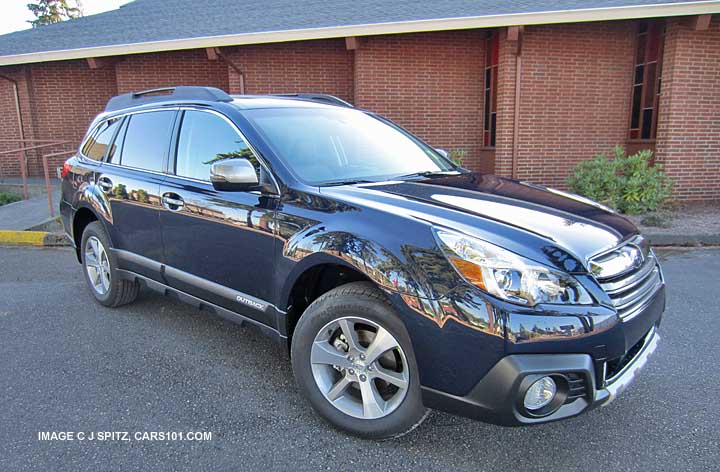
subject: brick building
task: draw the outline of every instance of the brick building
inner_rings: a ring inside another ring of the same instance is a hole
[[[334,94],[361,107],[385,114],[435,146],[466,151],[465,167],[562,188],[573,164],[621,144],[631,150],[650,148],[676,183],[675,198],[686,200],[720,200],[720,1],[644,0],[510,0],[502,2],[461,0],[400,2],[319,0],[310,2],[207,0],[137,0],[116,11],[0,36],[0,150],[13,146],[2,139],[80,139],[93,116],[102,110],[109,97],[120,93],[170,85],[212,85],[236,94],[315,92]],[[0,155],[0,175],[20,175],[17,156]],[[37,153],[27,153],[29,175],[38,175],[42,169]]]

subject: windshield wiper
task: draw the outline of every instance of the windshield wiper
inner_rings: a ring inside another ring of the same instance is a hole
[[[374,181],[363,179],[350,179],[352,180],[337,181],[329,182],[325,182],[317,185],[322,187],[329,186],[337,186],[357,184],[368,183],[377,183]]]
[[[428,178],[433,178],[446,176],[451,175],[458,175],[461,173],[456,170],[450,170],[446,171],[424,171],[407,174],[398,176],[393,179],[403,180],[421,177]]]

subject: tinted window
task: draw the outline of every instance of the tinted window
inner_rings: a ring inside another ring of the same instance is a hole
[[[382,180],[418,172],[434,172],[452,170],[454,166],[431,149],[401,130],[359,111],[339,107],[309,108],[275,108],[248,110],[244,113],[263,135],[279,156],[304,182],[315,184],[351,180]]]
[[[221,160],[232,158],[250,158],[252,154],[248,146],[233,127],[219,116],[210,113],[197,111],[186,111],[183,118],[178,143],[176,166],[176,175],[203,180],[209,180],[209,174],[211,163]]]
[[[126,131],[129,123],[129,119],[127,119],[122,122],[113,142],[112,148],[106,160],[108,162],[115,163],[119,163],[123,147],[123,143]]]
[[[82,154],[91,159],[96,160],[102,160],[105,156],[109,144],[112,139],[115,132],[121,121],[121,118],[114,118],[100,124],[86,142],[82,149]],[[114,154],[116,146],[114,144],[109,151],[109,157]]]
[[[125,166],[155,171],[162,171],[163,161],[167,152],[171,135],[175,111],[159,111],[157,112],[138,113],[130,116],[124,140],[122,151],[121,164]]]

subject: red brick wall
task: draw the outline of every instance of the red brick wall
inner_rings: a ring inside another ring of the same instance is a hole
[[[432,145],[447,149],[465,149],[468,153],[464,164],[470,167],[477,167],[481,139],[483,94],[484,32],[476,30],[449,32],[382,36],[363,38],[355,57],[355,105],[382,113],[418,135]]]
[[[42,175],[42,162],[40,158],[42,154],[74,148],[85,132],[89,123],[95,115],[101,111],[110,97],[116,94],[114,70],[110,69],[90,70],[84,61],[65,61],[23,66],[0,71],[5,74],[19,81],[19,86],[25,138],[66,140],[74,141],[73,145],[31,151],[27,153],[29,175]],[[19,136],[12,85],[8,81],[0,80],[0,139],[17,139]],[[20,174],[17,155],[6,156],[0,155],[0,169],[4,175],[16,176]],[[49,159],[51,169],[64,161],[63,156]],[[15,144],[0,144],[2,149],[19,146]]]
[[[75,148],[86,131],[89,124],[96,115],[103,110],[109,98],[117,94],[114,71],[112,68],[100,69],[89,69],[85,61],[63,61],[30,66],[31,81],[30,88],[32,98],[30,102],[32,108],[34,121],[34,133],[37,138],[44,139],[71,140],[74,144],[57,149],[43,150],[42,153]],[[29,175],[42,175],[42,164],[39,158],[29,160]],[[51,169],[64,161],[63,156],[49,159]]]
[[[13,135],[17,134],[19,128],[15,104],[13,84],[9,81],[0,79],[0,137],[4,139],[10,139]],[[12,149],[10,144],[0,142],[0,151]],[[7,169],[0,167],[0,173]],[[12,74],[12,78],[16,79],[17,74]],[[0,166],[1,166],[4,160],[0,160]],[[4,74],[9,76],[11,74]]]
[[[703,200],[720,199],[720,16],[715,15],[708,31],[693,31],[687,18],[668,21],[664,57],[662,94],[658,126],[657,153],[658,162],[664,163],[666,172],[675,182],[675,198],[686,200]]]
[[[19,127],[16,109],[15,94],[12,81],[0,78],[0,139],[19,139]],[[21,67],[0,69],[0,74],[18,82],[18,88],[21,98],[21,111],[23,118],[26,138],[33,138],[29,134],[31,130],[32,117],[29,109],[27,89],[25,75]],[[14,176],[19,175],[20,171],[17,154],[11,155],[0,155],[0,176]],[[10,143],[0,142],[0,151],[7,151],[20,147],[19,143]],[[28,105],[22,108],[22,104]]]
[[[353,99],[352,76],[352,52],[346,50],[344,39],[322,40],[246,46],[221,49],[224,55],[243,72],[245,79],[245,93],[252,94],[311,92],[332,94],[349,101]],[[239,79],[236,73],[230,69],[230,93],[240,93]]]
[[[616,144],[625,144],[628,124],[634,48],[632,25],[628,22],[608,22],[581,24],[525,27],[522,48],[519,150],[517,166],[519,179],[563,188],[565,178],[576,163],[600,153],[609,153]],[[501,48],[499,114],[497,157],[500,174],[509,175],[511,166],[514,100],[515,58],[512,53],[513,45],[504,40]]]
[[[244,72],[246,93],[317,92],[334,94],[365,108],[383,113],[439,148],[468,150],[465,165],[476,170],[484,167],[480,159],[483,99],[484,31],[478,30],[363,37],[358,50],[347,51],[344,39],[336,39],[222,48],[223,55]],[[525,29],[522,53],[522,76],[518,178],[564,188],[564,180],[575,163],[605,152],[626,141],[634,48],[633,22],[605,22],[573,25],[532,26]],[[91,119],[113,94],[175,84],[210,85],[239,93],[239,77],[223,60],[209,61],[205,49],[126,56],[105,68],[90,70],[84,61],[69,61],[0,68],[0,73],[18,79],[26,137],[80,139]],[[709,31],[691,31],[688,19],[670,20],[666,42],[664,90],[660,108],[657,149],[659,161],[665,163],[668,173],[677,180],[676,197],[683,199],[720,198],[720,24],[716,16]],[[496,173],[510,176],[513,140],[515,81],[514,46],[502,32],[500,47]],[[11,85],[0,78],[0,138],[17,137],[17,124]],[[17,156],[0,156],[0,173],[18,175]],[[37,154],[31,153],[30,172],[38,176],[41,169]]]
[[[123,93],[167,86],[180,85],[213,86],[225,90],[229,89],[227,65],[220,61],[212,61],[208,60],[205,50],[195,50],[133,55],[127,56],[115,66],[118,93]]]

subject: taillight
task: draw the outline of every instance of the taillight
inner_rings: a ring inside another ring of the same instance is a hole
[[[61,172],[61,178],[63,178],[63,180],[70,171],[71,169],[70,163],[66,161],[63,165]]]

